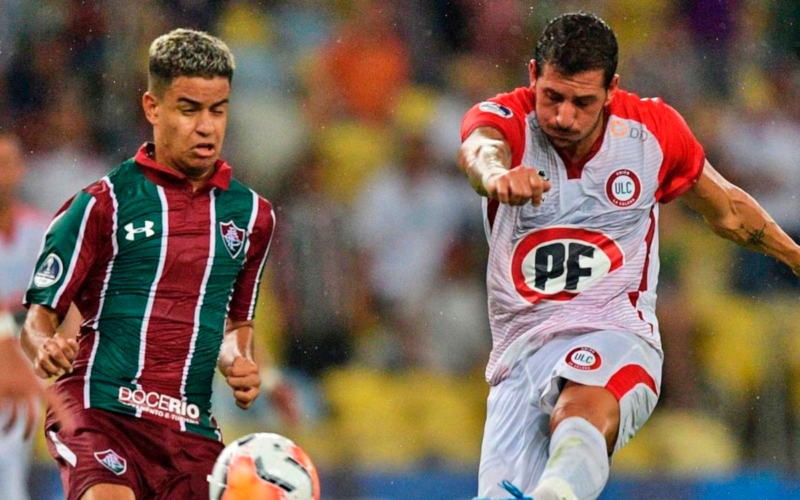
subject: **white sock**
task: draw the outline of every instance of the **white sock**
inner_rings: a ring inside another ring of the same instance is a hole
[[[609,474],[609,463],[606,441],[602,433],[586,420],[579,417],[570,417],[560,423],[551,437],[549,449],[550,455],[541,478],[531,495],[536,500],[594,500],[599,496],[606,484]]]

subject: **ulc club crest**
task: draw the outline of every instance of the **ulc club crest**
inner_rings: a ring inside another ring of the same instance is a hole
[[[220,231],[223,242],[230,256],[235,259],[239,254],[243,248],[246,231],[237,227],[232,220],[224,223],[220,223]]]

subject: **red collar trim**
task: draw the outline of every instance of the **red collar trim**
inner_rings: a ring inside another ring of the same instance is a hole
[[[178,171],[160,164],[154,160],[155,151],[155,147],[153,143],[146,142],[139,149],[134,159],[137,164],[163,176],[168,176],[171,180],[189,182],[186,176]],[[219,188],[225,190],[229,189],[232,173],[231,167],[223,159],[218,159],[215,164],[214,168],[215,170],[206,185]]]
[[[602,131],[590,150],[578,161],[574,163],[558,149],[554,148],[566,167],[568,179],[580,179],[581,177],[583,168],[590,160],[594,158],[601,148],[603,143],[609,115],[608,110],[606,110],[602,127]]]

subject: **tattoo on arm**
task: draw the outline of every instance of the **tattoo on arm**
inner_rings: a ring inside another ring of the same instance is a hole
[[[747,244],[749,246],[755,247],[759,247],[763,244],[764,236],[765,238],[766,225],[760,229],[752,230],[748,229],[744,224],[741,224],[741,229],[748,235]]]

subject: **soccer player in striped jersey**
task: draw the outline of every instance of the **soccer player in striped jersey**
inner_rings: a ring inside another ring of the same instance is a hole
[[[643,99],[619,88],[617,40],[609,25],[590,13],[572,13],[553,19],[539,38],[534,59],[529,62],[530,84],[475,105],[464,117],[458,163],[478,193],[485,197],[485,225],[490,247],[487,279],[493,347],[486,373],[490,389],[479,477],[479,496],[487,498],[533,498],[537,500],[595,500],[608,480],[610,456],[621,448],[647,420],[658,401],[663,355],[655,310],[658,269],[658,235],[659,205],[681,197],[718,235],[778,259],[800,275],[800,249],[751,197],[724,179],[707,161],[703,149],[679,114],[659,99]]]
[[[275,219],[270,203],[231,177],[231,167],[219,158],[225,134],[234,59],[224,42],[201,32],[179,29],[155,39],[149,50],[149,87],[142,100],[145,115],[154,128],[154,142],[144,144],[135,156],[72,198],[55,216],[47,233],[25,302],[30,307],[23,329],[22,343],[40,377],[60,376],[53,388],[64,398],[76,425],[69,431],[49,414],[45,426],[49,450],[60,466],[67,500],[195,499],[208,498],[207,476],[223,446],[210,404],[214,372],[217,365],[231,387],[238,406],[247,409],[259,394],[259,372],[253,358],[253,319],[259,284],[270,246]],[[76,341],[55,332],[73,301],[84,318]]]

